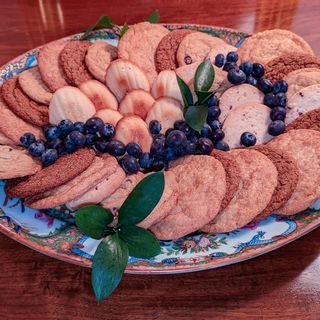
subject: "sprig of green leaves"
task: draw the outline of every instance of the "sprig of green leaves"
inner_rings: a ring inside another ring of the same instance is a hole
[[[101,241],[93,257],[92,274],[91,278],[94,292],[98,301],[101,301],[108,297],[116,288],[120,282],[128,261],[128,255],[146,259],[151,258],[159,254],[161,250],[159,242],[152,233],[135,225],[144,220],[152,211],[156,206],[160,200],[163,193],[165,181],[163,172],[157,172],[147,176],[134,188],[118,211],[118,224],[114,227],[107,226],[113,221],[113,216],[110,210],[97,206],[89,206],[81,208],[76,212],[75,217],[77,226],[88,236]]]
[[[150,16],[144,21],[152,23],[156,23],[158,22],[160,18],[160,14],[158,9],[154,10],[150,15]]]

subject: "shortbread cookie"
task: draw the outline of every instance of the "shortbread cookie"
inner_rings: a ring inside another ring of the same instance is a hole
[[[291,215],[306,209],[319,197],[320,193],[320,132],[314,130],[302,129],[297,130],[292,130],[287,133],[281,135],[272,140],[269,145],[276,150],[279,150],[287,153],[291,156],[299,170],[299,179],[295,190],[287,203],[277,210],[277,213],[284,215]]]
[[[157,48],[155,55],[155,59],[156,69],[159,73],[164,70],[172,70],[176,69],[179,65],[176,59],[176,53],[179,46],[184,37],[190,33],[194,32],[193,30],[183,29],[177,29],[179,30],[174,30],[162,38]]]
[[[235,158],[240,168],[240,181],[239,188],[226,208],[220,212],[214,220],[213,220],[204,228],[201,229],[206,232],[215,233],[228,232],[244,226],[250,222],[264,210],[270,201],[271,198],[277,185],[278,175],[276,167],[266,156],[259,152],[252,149],[237,149],[230,152]]]
[[[61,52],[60,57],[60,61],[68,82],[72,85],[78,86],[83,82],[92,79],[91,73],[89,73],[85,64],[85,58],[87,51],[91,44],[89,41],[69,41],[66,45]]]
[[[26,151],[21,148],[14,148],[10,146],[4,145],[0,145],[0,179],[9,179],[27,176],[32,175],[41,170],[41,164],[28,155]]]
[[[43,126],[49,124],[48,110],[48,106],[39,104],[29,98],[21,89],[17,77],[12,77],[4,82],[1,90],[3,99],[4,99],[11,111],[12,111],[19,117],[25,121],[33,125],[38,126]]]
[[[281,80],[287,75],[291,72],[299,69],[308,68],[320,68],[320,62],[315,56],[308,54],[303,54],[299,53],[292,52],[294,53],[286,54],[282,55],[268,62],[265,67],[265,78],[274,81]]]
[[[241,85],[233,86],[228,89],[223,93],[219,99],[219,106],[221,110],[221,113],[218,119],[222,122],[224,122],[229,113],[233,110],[238,106],[244,104],[263,104],[264,94],[255,87],[248,84],[239,84]]]
[[[297,53],[314,55],[313,51],[309,45],[306,41],[296,34],[290,31],[281,29],[274,29],[257,33],[247,38],[242,44],[238,50],[238,54],[241,62],[247,61],[251,61],[255,63],[259,63],[266,65],[270,61],[284,54]]]
[[[287,111],[285,121],[287,125],[296,119],[301,115],[309,111],[314,110],[320,108],[320,84],[316,84],[302,89],[295,94],[288,100]]]
[[[6,185],[5,190],[8,196],[24,198],[48,191],[66,183],[79,175],[91,165],[95,157],[95,153],[92,149],[84,148],[71,154],[65,155],[61,157],[52,165],[44,168],[32,176],[22,181],[9,181]]]
[[[268,127],[271,122],[270,117],[270,108],[261,104],[251,103],[238,106],[229,113],[223,124],[223,128],[225,135],[224,141],[232,148],[241,147],[240,138],[243,132],[249,132],[255,135],[256,139],[256,144],[261,144],[267,142],[273,138],[268,132]]]
[[[176,239],[198,230],[215,218],[219,211],[226,191],[226,174],[221,162],[210,156],[189,156],[184,164],[184,161],[168,170],[175,174],[179,188],[179,194],[176,206],[172,210],[168,216],[150,228],[157,238],[161,240],[167,240]]]
[[[34,67],[26,70],[19,74],[18,78],[19,84],[24,92],[32,99],[40,103],[48,105],[52,97],[50,90],[43,81],[38,67]]]
[[[105,41],[98,41],[89,46],[85,58],[85,62],[88,69],[93,76],[98,80],[104,83],[105,81],[105,77],[107,68],[111,61],[117,58],[117,47],[113,46]]]
[[[155,62],[155,53],[157,49],[158,45],[162,38],[170,32],[166,28],[160,25],[156,24],[152,24],[148,22],[143,22],[130,26],[129,29],[120,40],[118,46],[118,54],[119,58],[124,59],[130,60],[139,67],[145,72],[151,86],[157,74]]]
[[[298,117],[293,121],[286,127],[286,131],[289,131],[295,129],[310,129],[318,131],[320,131],[320,108],[308,112],[303,114]]]
[[[62,87],[68,85],[68,84],[65,78],[64,72],[60,64],[59,59],[60,54],[67,42],[66,40],[58,40],[60,41],[55,41],[48,44],[41,48],[39,54],[37,58],[39,69],[42,79],[48,87],[53,92]]]

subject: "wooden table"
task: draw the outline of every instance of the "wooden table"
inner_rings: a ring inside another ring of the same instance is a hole
[[[214,270],[190,274],[166,276],[141,276],[125,275],[119,288],[108,300],[99,305],[95,301],[91,291],[89,270],[51,259],[35,252],[0,234],[0,320],[25,319],[29,320],[42,319],[82,320],[87,319],[277,319],[320,319],[320,250],[319,246],[320,228],[306,236],[280,249],[255,259],[238,264]],[[292,30],[303,36],[320,56],[320,39],[319,26],[320,2],[316,0],[282,0],[203,1],[159,0],[152,1],[100,0],[91,1],[73,0],[38,0],[0,0],[0,64],[27,50],[39,45],[82,30],[94,22],[102,14],[110,15],[119,24],[123,22],[134,23],[142,20],[149,15],[152,10],[159,7],[162,22],[200,23],[231,27],[250,32],[255,32],[270,28],[284,28]]]

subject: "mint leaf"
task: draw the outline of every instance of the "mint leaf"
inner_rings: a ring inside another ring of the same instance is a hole
[[[100,240],[103,236],[104,231],[107,225],[113,221],[113,216],[110,211],[99,206],[88,206],[80,209],[76,212],[75,217],[77,225],[84,234],[95,239]]]
[[[88,29],[84,30],[84,33],[81,39],[86,39],[87,37],[92,31],[104,28],[113,28],[115,25],[112,20],[111,17],[107,16],[101,16],[94,25],[90,26]]]
[[[129,27],[127,23],[125,22],[122,28],[121,29],[119,37],[121,38],[129,29]]]
[[[204,125],[206,121],[208,113],[208,107],[205,105],[201,105],[197,106],[192,106],[188,107],[185,113],[185,119],[188,125],[195,130],[195,131],[200,132]]]
[[[91,280],[93,289],[97,300],[100,302],[109,296],[116,288],[120,282],[128,261],[129,254],[127,245],[124,241],[120,239],[118,233],[116,233],[103,239],[99,245],[94,255],[93,259]]]
[[[140,222],[146,218],[152,211],[155,207],[159,201],[163,193],[164,187],[164,176],[163,172],[157,172],[149,175],[139,182],[139,184],[134,188],[125,201],[121,207],[118,212],[118,227],[130,225],[134,225]]]
[[[195,91],[209,91],[213,83],[215,75],[214,70],[214,69],[210,60],[211,59],[206,59],[208,60],[203,61],[198,67],[195,74],[194,83],[194,87]]]
[[[161,253],[161,248],[159,242],[152,233],[144,229],[137,226],[124,226],[119,230],[119,234],[120,238],[126,242],[128,246],[130,256],[135,256],[133,257],[148,259],[153,257]]]
[[[176,76],[180,91],[184,102],[184,106],[186,107],[193,104],[193,99],[192,94],[189,88],[186,83],[185,83],[183,79],[181,79],[178,75]]]
[[[159,21],[160,15],[159,10],[157,10],[153,11],[150,15],[145,21],[148,22],[153,23],[157,23]]]
[[[207,102],[214,94],[214,92],[210,92],[210,91],[207,92],[199,91],[194,92],[196,93],[198,100],[196,104],[197,105],[202,105],[206,103],[207,103]]]

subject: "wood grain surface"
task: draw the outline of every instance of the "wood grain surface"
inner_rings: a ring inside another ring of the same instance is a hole
[[[143,276],[125,275],[118,289],[110,298],[99,305],[95,301],[91,291],[89,270],[64,263],[42,255],[0,235],[0,320],[25,319],[29,320],[52,319],[56,320],[121,319],[301,319],[320,320],[320,228],[298,240],[280,249],[249,261],[218,269],[189,274],[164,276]],[[133,23],[143,20],[156,8],[160,10],[162,22],[199,23],[230,27],[249,32],[254,32],[272,28],[283,28],[291,30],[303,36],[311,45],[317,54],[320,55],[320,0],[314,0],[262,0],[258,1],[162,0],[149,1],[105,0],[88,1],[82,0],[37,0],[0,0],[0,64],[36,46],[82,30],[94,22],[102,14],[110,15],[119,24],[124,22]]]

